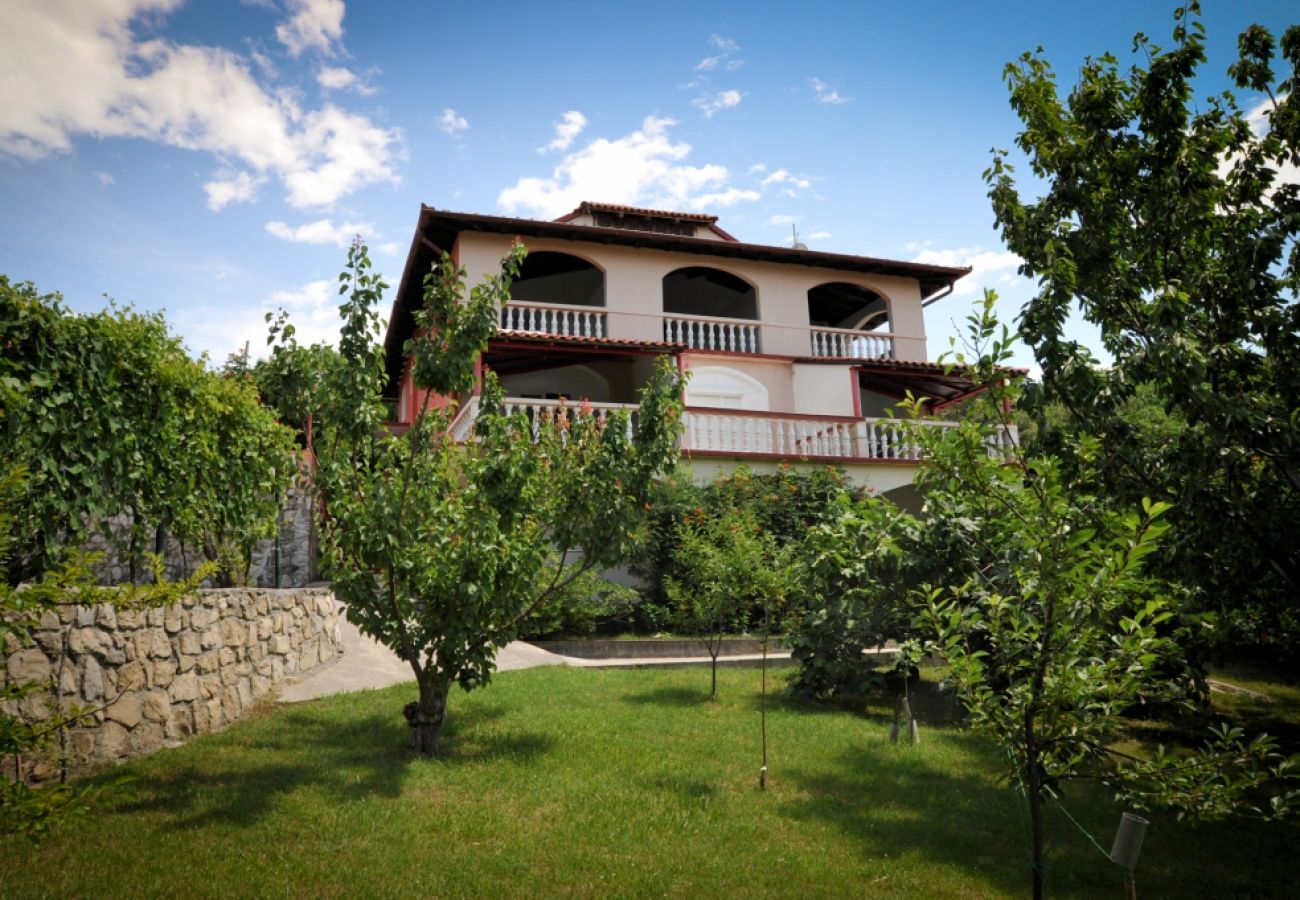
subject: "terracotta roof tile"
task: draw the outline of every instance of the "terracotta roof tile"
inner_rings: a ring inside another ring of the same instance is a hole
[[[554,220],[558,222],[567,222],[582,214],[595,211],[660,218],[665,218],[699,222],[706,224],[715,224],[719,218],[715,215],[641,208],[622,205],[583,201],[575,210]]]

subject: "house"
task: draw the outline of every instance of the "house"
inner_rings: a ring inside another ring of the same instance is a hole
[[[976,389],[969,379],[927,361],[924,308],[945,295],[969,269],[745,243],[721,229],[716,216],[586,202],[553,222],[422,208],[385,337],[386,362],[397,424],[410,423],[421,403],[402,349],[413,328],[424,275],[444,250],[467,271],[470,285],[499,270],[499,261],[517,237],[530,251],[482,363],[496,373],[505,387],[508,408],[538,415],[566,400],[588,400],[595,411],[632,408],[656,358],[667,354],[689,372],[682,454],[700,481],[744,463],[755,471],[828,464],[840,465],[853,480],[908,504],[918,451],[886,413],[909,392],[927,399],[934,411],[967,397]],[[474,398],[464,404],[455,426],[467,432],[476,409]]]

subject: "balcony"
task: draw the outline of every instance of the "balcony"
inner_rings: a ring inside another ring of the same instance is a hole
[[[749,320],[739,320],[713,317],[665,315],[663,319],[663,333],[665,342],[682,344],[690,349],[757,354],[761,352],[760,347],[759,325]]]
[[[561,337],[598,338],[608,337],[606,310],[600,308],[533,303],[511,303],[502,308],[499,324],[501,331],[556,335]]]
[[[915,463],[921,459],[922,451],[900,419],[887,418],[828,417],[690,407],[686,408],[681,446],[684,452],[724,456],[849,461],[887,461]],[[591,403],[523,398],[505,398],[502,410],[509,414],[522,413],[535,429],[563,414],[570,421],[590,415],[603,425],[617,411],[628,411],[628,437],[635,434],[640,409],[634,404]],[[453,420],[452,431],[457,440],[469,439],[480,399],[474,396]],[[990,454],[1003,454],[1019,441],[1014,428],[1010,433],[999,432],[988,441]],[[928,420],[920,422],[924,428],[955,428],[958,423]]]
[[[847,358],[869,360],[894,359],[894,335],[889,333],[816,327],[810,329],[811,355],[818,358]]]

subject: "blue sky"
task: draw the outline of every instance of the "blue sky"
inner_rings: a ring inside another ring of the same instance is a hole
[[[333,286],[352,234],[364,234],[379,269],[397,281],[421,203],[457,210],[552,219],[583,199],[707,211],[740,240],[788,244],[792,223],[813,249],[976,266],[957,293],[929,308],[930,355],[939,353],[980,287],[997,287],[1008,322],[1030,292],[996,236],[981,176],[992,147],[1010,147],[1018,128],[1001,75],[1006,62],[1040,45],[1067,87],[1084,56],[1111,50],[1126,61],[1137,30],[1167,43],[1173,3],[1129,2],[732,3],[348,3],[338,0],[7,0],[0,67],[0,272],[62,294],[76,310],[99,309],[106,296],[165,314],[191,349],[220,359],[249,340],[255,352],[264,344],[264,312],[286,306],[306,339],[328,338],[335,325]],[[1257,20],[1278,34],[1297,17],[1292,3],[1206,0],[1210,53],[1201,95],[1225,89],[1237,33]]]

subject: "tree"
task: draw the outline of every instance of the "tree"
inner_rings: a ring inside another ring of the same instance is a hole
[[[317,426],[317,487],[327,511],[322,526],[323,564],[352,623],[393,650],[412,667],[420,694],[407,710],[417,752],[435,754],[452,684],[468,691],[489,682],[497,650],[511,640],[531,613],[586,573],[614,564],[628,547],[655,475],[674,463],[681,419],[680,383],[666,360],[643,390],[638,431],[632,437],[625,413],[600,418],[582,406],[564,407],[555,416],[533,419],[501,413],[502,389],[491,372],[484,373],[477,396],[476,366],[525,252],[518,246],[503,262],[502,273],[465,292],[464,273],[445,256],[424,279],[424,307],[416,314],[417,334],[407,345],[417,385],[448,401],[444,408],[426,400],[411,428],[400,435],[385,429],[383,353],[376,306],[386,285],[372,272],[364,245],[353,246],[341,282],[343,327],[338,348],[343,362],[328,380],[323,419]],[[451,428],[456,416],[473,417],[471,439],[459,441]]]
[[[116,307],[86,316],[69,312],[57,294],[41,295],[32,284],[14,284],[0,275],[0,378],[10,390],[22,393],[22,401],[6,410],[0,432],[0,457],[27,470],[21,497],[14,499],[6,581],[13,586],[55,566],[98,529],[125,553],[135,575],[143,573],[145,551],[162,549],[169,535],[202,549],[209,559],[245,556],[222,575],[236,579],[255,540],[274,533],[278,497],[296,471],[290,454],[292,433],[278,425],[251,385],[207,370],[203,362],[191,359],[160,316]]]
[[[1169,529],[1167,504],[1146,500],[1127,511],[1090,493],[1086,462],[1096,453],[1096,442],[1085,435],[1072,450],[1075,462],[1069,471],[1050,455],[1027,456],[1018,446],[992,455],[1013,422],[1010,407],[1019,392],[1018,379],[1006,377],[1007,337],[992,318],[992,293],[971,320],[976,359],[958,358],[987,389],[957,428],[912,428],[926,455],[917,479],[926,501],[915,531],[961,547],[966,564],[936,573],[913,592],[917,613],[916,629],[946,661],[949,681],[968,711],[970,725],[1006,750],[1012,779],[1028,803],[1034,897],[1043,896],[1046,855],[1044,804],[1061,797],[1067,781],[1082,778],[1101,780],[1133,804],[1163,804],[1202,817],[1243,810],[1279,816],[1300,796],[1295,790],[1273,794],[1273,779],[1297,777],[1300,758],[1284,759],[1267,736],[1247,741],[1239,730],[1224,728],[1193,754],[1136,758],[1114,746],[1125,713],[1142,703],[1186,703],[1192,685],[1180,672],[1177,608],[1168,586],[1143,568]],[[921,404],[911,403],[912,414],[921,415]]]
[[[846,492],[827,507],[833,512],[807,532],[799,550],[800,596],[790,618],[786,641],[799,668],[791,683],[795,692],[818,699],[861,694],[868,687],[874,667],[863,655],[864,649],[882,644],[888,639],[902,637],[908,623],[904,606],[899,602],[916,561],[903,553],[900,530],[912,520],[891,502],[877,496],[852,496]]]
[[[1097,438],[1096,470],[1101,490],[1129,509],[1145,496],[1170,504],[1171,531],[1149,562],[1158,572],[1185,580],[1197,607],[1220,612],[1229,626],[1220,637],[1295,652],[1300,646],[1300,548],[1292,538],[1300,527],[1300,184],[1293,173],[1300,158],[1300,26],[1289,27],[1279,43],[1260,25],[1240,35],[1238,60],[1228,70],[1237,87],[1263,98],[1256,108],[1243,111],[1230,92],[1194,101],[1195,74],[1205,59],[1205,34],[1196,0],[1176,12],[1172,48],[1165,51],[1140,34],[1134,42],[1146,61],[1123,73],[1111,54],[1084,61],[1076,86],[1062,100],[1048,61],[1029,53],[1006,69],[1013,107],[1026,126],[1015,141],[1047,189],[1038,199],[1022,199],[1004,151],[996,153],[986,176],[999,230],[1040,288],[1021,313],[1020,330],[1043,370],[1042,401],[1068,409],[1069,426],[1041,429],[1042,444],[1068,466],[1083,469],[1067,451],[1075,432]],[[1144,390],[1152,393],[1173,422],[1186,425],[1155,440],[1125,410]],[[1097,325],[1113,366],[1102,367],[1063,331],[1073,308]],[[1275,62],[1289,68],[1289,75],[1275,75]]]
[[[771,583],[776,546],[770,535],[761,531],[751,517],[733,510],[730,515],[705,516],[702,512],[679,526],[674,555],[674,576],[668,579],[666,590],[675,608],[677,622],[685,630],[697,637],[711,657],[711,682],[710,699],[717,700],[717,662],[727,633],[745,627],[753,611],[760,608],[767,597],[780,591]]]

